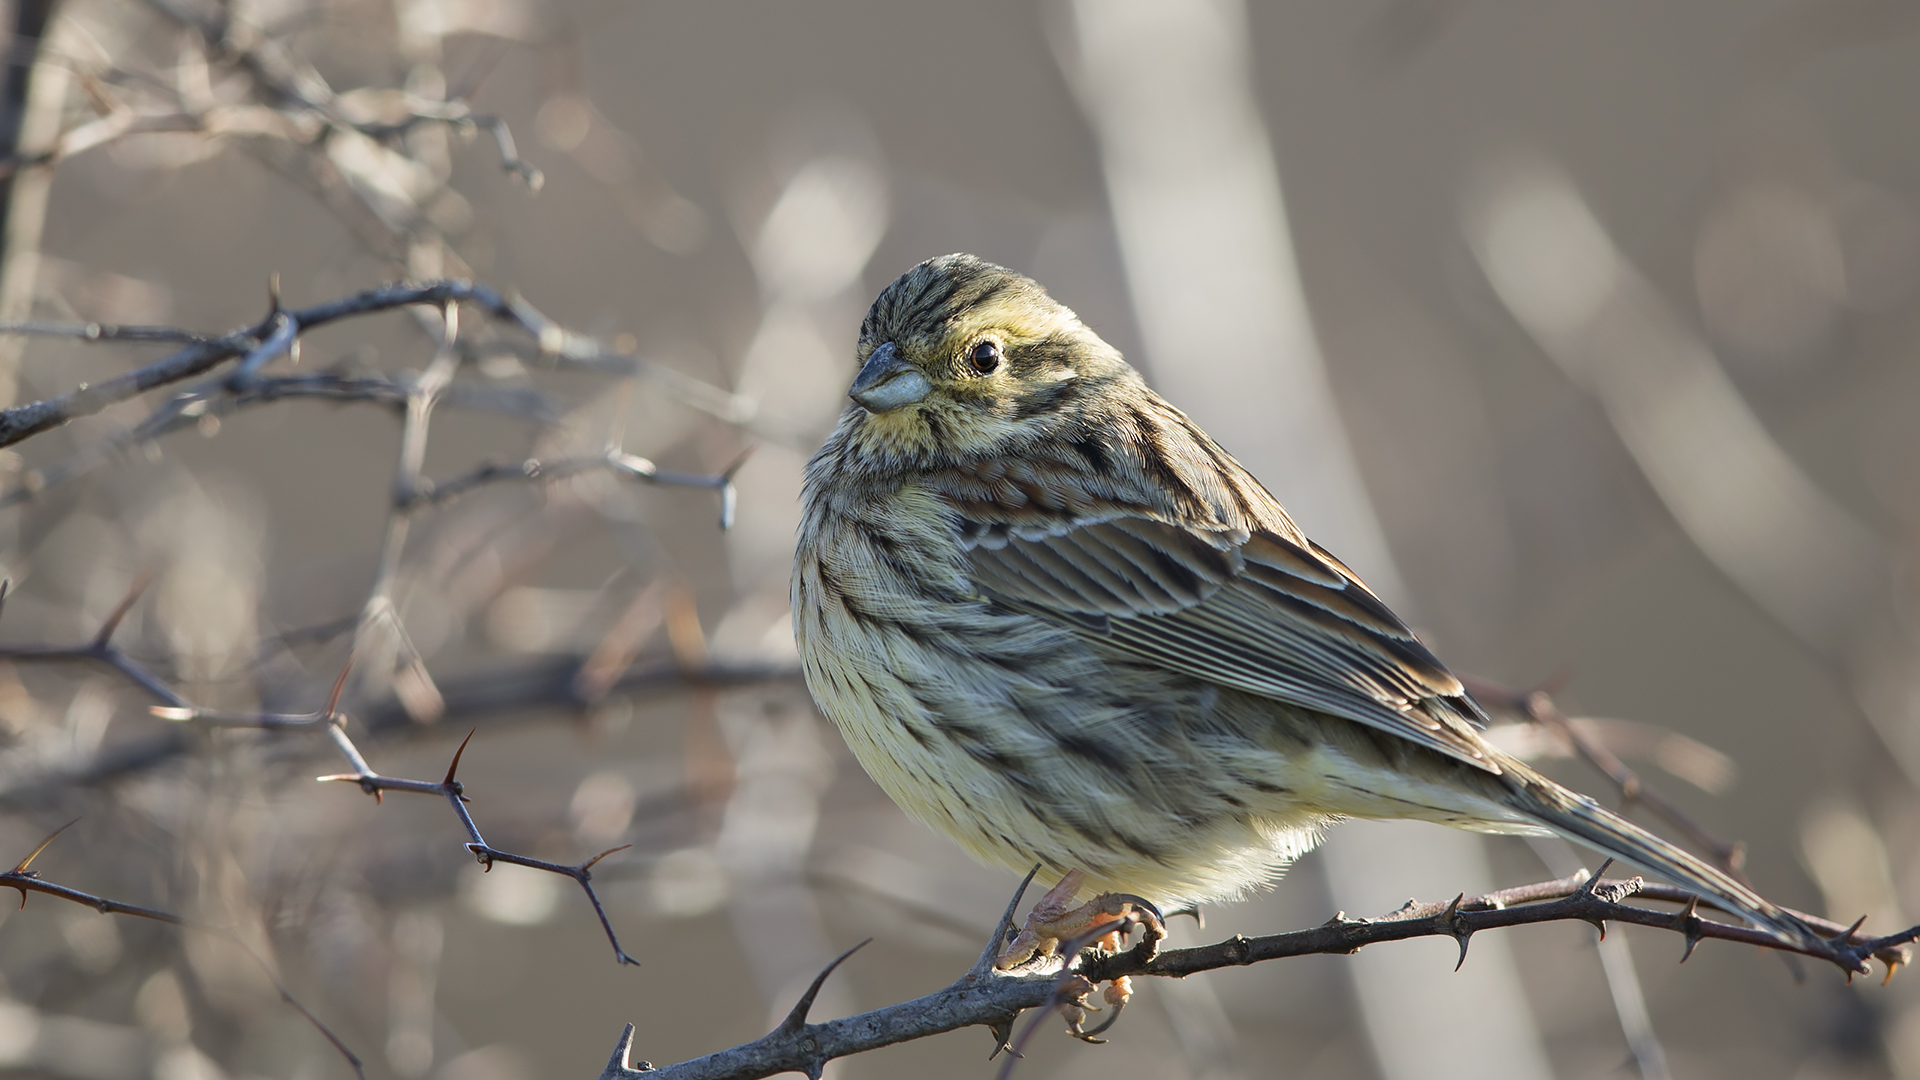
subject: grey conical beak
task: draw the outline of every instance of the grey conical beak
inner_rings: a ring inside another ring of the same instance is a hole
[[[848,396],[872,413],[883,413],[924,400],[932,390],[932,385],[923,373],[905,360],[896,344],[888,341],[873,351],[850,387]]]

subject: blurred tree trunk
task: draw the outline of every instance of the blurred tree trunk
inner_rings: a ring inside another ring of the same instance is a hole
[[[70,80],[70,69],[63,63],[43,63],[57,0],[15,0],[3,98],[0,102],[0,156],[15,164],[0,181],[0,221],[4,221],[4,250],[0,250],[0,321],[20,321],[31,315],[40,246],[53,168],[52,162],[24,167],[17,165],[22,156],[50,149],[58,137],[63,105]],[[25,342],[16,336],[0,340],[0,408],[13,404],[17,396],[17,369]]]

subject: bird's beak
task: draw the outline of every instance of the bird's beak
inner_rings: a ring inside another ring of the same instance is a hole
[[[896,343],[886,342],[873,351],[850,387],[849,397],[872,413],[883,413],[924,400],[932,390],[932,385],[924,374],[904,359]]]

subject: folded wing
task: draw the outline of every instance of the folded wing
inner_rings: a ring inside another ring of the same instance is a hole
[[[979,588],[999,604],[1063,624],[1132,655],[1204,680],[1362,723],[1493,772],[1501,771],[1481,751],[1471,729],[1485,725],[1485,716],[1459,683],[1396,616],[1345,567],[1303,537],[1261,530],[1246,534],[1193,530],[1146,517],[1119,517],[968,537],[968,556]]]

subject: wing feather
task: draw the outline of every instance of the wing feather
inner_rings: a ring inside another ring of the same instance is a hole
[[[1211,682],[1353,720],[1494,772],[1469,729],[1486,721],[1459,683],[1396,616],[1343,565],[1316,547],[1268,529],[1239,534],[1184,528],[1147,517],[1055,522],[1043,529],[1017,529],[995,545],[963,540],[978,586],[1000,604],[1059,622],[1127,653]]]

